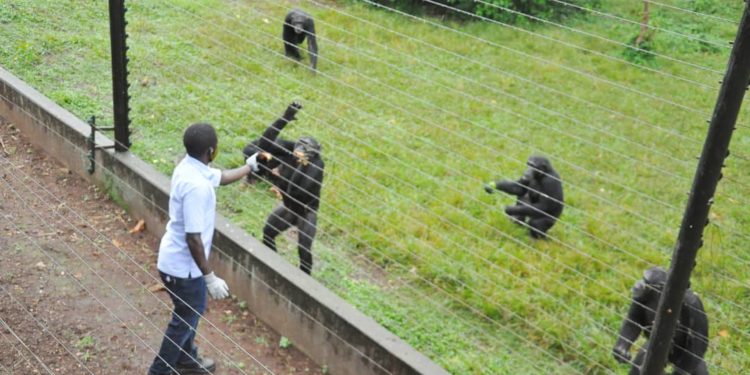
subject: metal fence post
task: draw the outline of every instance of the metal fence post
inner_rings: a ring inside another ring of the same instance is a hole
[[[131,145],[129,137],[130,135],[129,101],[130,97],[128,93],[129,86],[127,65],[128,61],[127,54],[127,41],[125,13],[125,0],[109,0],[110,33],[111,41],[111,56],[113,91],[113,104],[115,135],[115,150],[119,152],[127,151]]]
[[[750,11],[747,0],[745,7],[713,114],[703,148],[673,254],[667,281],[659,301],[654,329],[648,342],[646,356],[640,373],[644,375],[661,375],[664,370],[683,300],[695,262],[698,249],[702,246],[703,231],[708,222],[708,214],[718,182],[720,178],[724,160],[729,155],[728,148],[743,99],[750,82]]]

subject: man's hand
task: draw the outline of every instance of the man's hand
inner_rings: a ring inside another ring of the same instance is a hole
[[[494,188],[495,184],[494,182],[488,182],[490,183],[485,183],[484,186],[483,186],[486,193],[491,194],[494,192]]]
[[[214,299],[221,299],[225,298],[229,296],[228,287],[225,281],[215,275],[213,271],[207,275],[203,276],[206,282],[208,292],[210,296]]]
[[[293,101],[287,108],[284,113],[282,117],[286,120],[288,121],[292,121],[296,119],[295,117],[297,112],[301,109],[302,109],[302,105],[297,101]]]
[[[252,155],[246,159],[245,164],[251,167],[252,172],[258,172],[259,170],[258,158],[261,153],[256,152]],[[265,159],[268,160],[270,159]]]

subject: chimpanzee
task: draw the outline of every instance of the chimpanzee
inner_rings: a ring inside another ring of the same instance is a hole
[[[278,138],[279,134],[289,122],[295,120],[295,115],[303,107],[297,102],[292,102],[283,115],[269,126],[257,142],[257,146],[261,151],[270,153],[275,164],[271,163],[265,164],[266,176],[281,193],[282,203],[267,218],[263,231],[263,243],[276,252],[275,238],[282,232],[292,226],[298,227],[298,251],[300,259],[300,269],[310,275],[312,268],[312,245],[316,232],[317,213],[324,172],[324,163],[321,156],[321,146],[314,138],[307,136],[301,137],[295,142]]]
[[[671,344],[668,360],[674,367],[673,374],[709,375],[707,366],[703,358],[708,347],[708,320],[701,299],[688,288],[685,293],[677,328]],[[629,363],[631,358],[630,349],[642,331],[647,338],[649,337],[655,320],[655,314],[663,287],[667,279],[667,273],[660,267],[652,267],[644,272],[643,280],[637,281],[632,290],[632,301],[627,316],[623,322],[617,340],[613,349],[613,354],[616,360],[621,363]],[[630,375],[638,375],[645,356],[645,346],[638,351],[630,371]]]
[[[293,9],[286,15],[283,28],[283,39],[286,56],[298,61],[302,59],[298,47],[307,37],[308,51],[311,62],[311,68],[316,71],[318,53],[318,49],[313,18],[307,13],[298,9]]]
[[[516,204],[505,208],[505,213],[511,217],[516,223],[529,226],[529,233],[532,238],[546,238],[546,232],[553,226],[563,210],[563,193],[562,182],[558,174],[553,168],[550,162],[546,157],[533,155],[527,159],[527,169],[519,180],[515,181],[503,180],[484,184],[485,191],[491,194],[495,189],[518,196]]]

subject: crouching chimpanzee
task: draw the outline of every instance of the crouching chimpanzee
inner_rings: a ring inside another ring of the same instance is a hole
[[[527,162],[527,169],[519,180],[515,181],[504,180],[489,183],[484,185],[485,191],[491,194],[495,189],[518,196],[516,204],[505,208],[505,213],[511,217],[515,222],[529,227],[529,233],[532,238],[546,238],[546,232],[553,226],[563,210],[563,193],[562,182],[558,174],[553,168],[550,162],[546,157],[538,156],[530,156]]]
[[[299,61],[301,57],[298,46],[307,38],[308,52],[311,62],[311,68],[316,71],[318,53],[318,49],[313,18],[307,13],[298,9],[293,9],[285,17],[283,28],[283,39],[286,56]]]
[[[685,293],[677,328],[672,341],[668,361],[674,365],[673,374],[708,375],[708,369],[703,358],[708,346],[708,320],[701,301],[697,295],[688,289]],[[616,360],[621,363],[631,362],[630,348],[642,331],[647,338],[649,337],[655,320],[655,313],[662,290],[667,278],[667,273],[660,267],[652,267],[644,272],[643,280],[637,281],[632,290],[632,301],[627,315],[622,324],[618,338],[613,349],[613,354]],[[638,375],[645,356],[645,347],[640,349],[632,363],[629,374]]]
[[[263,152],[271,153],[272,158],[270,162],[260,162],[259,174],[266,178],[281,192],[282,204],[273,210],[267,219],[263,231],[263,243],[276,252],[275,239],[278,234],[295,225],[298,230],[298,251],[300,259],[300,269],[310,275],[312,268],[312,245],[316,232],[317,213],[324,172],[324,163],[321,157],[321,146],[313,137],[300,137],[296,142],[278,138],[279,134],[289,122],[295,120],[295,115],[303,107],[297,102],[292,102],[282,116],[271,124],[264,132],[261,138],[246,147],[244,151],[250,151],[254,147]]]

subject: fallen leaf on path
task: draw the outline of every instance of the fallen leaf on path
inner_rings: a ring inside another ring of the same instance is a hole
[[[137,222],[137,224],[128,232],[131,234],[139,233],[144,231],[145,229],[145,221],[142,219]]]
[[[117,247],[122,247],[122,243],[115,239],[112,239],[112,244]]]
[[[42,262],[41,261],[39,262],[35,265],[36,268],[41,270],[46,269],[46,265]]]
[[[149,287],[148,290],[149,292],[154,293],[164,290],[165,290],[165,288],[163,284],[159,283],[160,284],[155,284]]]

